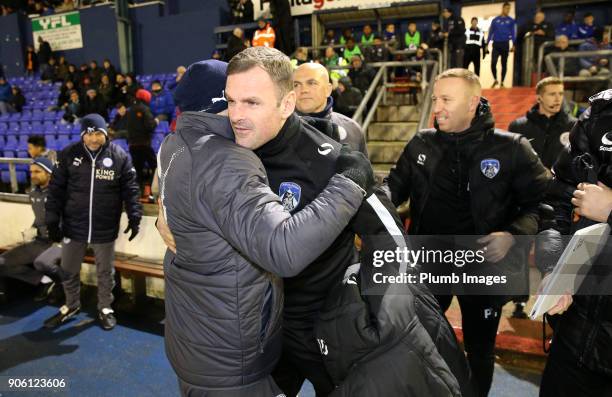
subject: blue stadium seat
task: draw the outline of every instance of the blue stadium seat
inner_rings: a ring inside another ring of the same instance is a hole
[[[18,184],[25,184],[27,181],[27,173],[24,171],[16,171],[16,175]],[[2,181],[3,182],[7,184],[10,183],[10,173],[7,169],[7,171],[2,171],[1,177]]]
[[[31,121],[42,121],[43,119],[43,113],[40,109],[36,108],[32,111]]]
[[[5,140],[4,136],[0,136],[0,151],[4,149],[5,144]]]
[[[75,134],[75,133],[80,135],[81,131],[81,128],[80,123],[75,123],[73,124],[72,133]]]
[[[74,135],[70,135],[70,142],[72,143],[79,142],[81,139],[80,135],[78,135],[72,134]]]
[[[9,119],[9,121],[20,121],[21,117],[21,113],[11,113]]]
[[[56,119],[56,112],[54,111],[44,111],[43,114],[43,120],[45,121],[49,120],[50,121],[55,121]]]
[[[70,141],[70,134],[58,134],[56,137],[58,141]]]
[[[7,149],[5,146],[5,148],[2,152],[2,156],[4,157],[13,158],[15,157],[15,154],[13,150],[11,149]]]
[[[21,125],[17,122],[10,122],[9,125],[8,133],[13,134],[18,134],[21,129]]]
[[[23,110],[21,113],[21,117],[20,119],[23,123],[23,121],[27,121],[27,122],[31,121],[32,113],[32,111],[30,110]]]
[[[55,116],[55,121],[57,122],[61,121],[64,115],[64,110],[58,110]]]
[[[16,150],[18,145],[18,141],[16,136],[14,135],[9,135],[11,136],[7,136],[6,138],[5,147],[4,145],[5,150]]]
[[[8,124],[5,122],[0,122],[0,132],[2,132],[8,130]]]
[[[25,133],[30,133],[32,128],[29,122],[23,121],[21,121],[20,124],[20,132]]]
[[[54,130],[58,130],[57,129],[55,122],[50,120],[47,120],[43,122],[43,127],[46,128],[53,128]]]
[[[56,123],[57,128],[57,132],[61,134],[71,134],[73,129],[73,126],[70,124],[64,124],[60,123],[58,124]]]
[[[45,136],[46,146],[47,148],[51,149],[56,150],[56,140],[54,135],[47,135],[49,136]]]
[[[61,150],[70,144],[72,144],[67,136],[62,136],[62,139],[58,139],[56,142],[57,150]]]
[[[43,127],[43,125],[41,121],[33,121],[29,124],[31,125],[31,129],[33,133],[38,133],[38,134],[42,133]]]

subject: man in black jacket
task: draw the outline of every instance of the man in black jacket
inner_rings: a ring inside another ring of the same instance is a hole
[[[581,287],[571,295],[563,295],[555,307],[549,311],[554,330],[550,354],[543,374],[540,393],[544,397],[553,396],[566,397],[607,396],[612,395],[612,300],[610,294],[612,283],[612,272],[610,264],[612,245],[609,238],[607,244],[591,267]],[[550,199],[555,211],[556,224],[552,230],[545,231],[542,260],[536,261],[544,274],[551,273],[563,248],[563,238],[574,233],[581,228],[597,222],[606,222],[612,227],[612,134],[609,129],[612,122],[612,90],[606,90],[588,98],[591,106],[582,115],[570,133],[570,146],[563,151],[554,166],[555,176],[550,191]],[[574,223],[575,216],[580,220]]]
[[[104,119],[98,114],[89,114],[82,119],[81,128],[82,141],[70,145],[58,154],[58,163],[53,172],[46,204],[46,222],[50,240],[57,242],[63,241],[61,266],[65,274],[63,283],[66,301],[58,313],[45,321],[45,328],[55,328],[76,315],[80,309],[80,268],[87,247],[92,246],[96,259],[98,294],[98,318],[103,328],[109,331],[117,324],[111,306],[113,299],[112,290],[114,286],[113,270],[114,245],[117,237],[122,209],[125,204],[128,220],[128,226],[124,233],[131,232],[130,241],[137,235],[142,214],[142,207],[138,200],[138,189],[135,172],[128,156],[121,148],[109,142]]]
[[[509,127],[509,131],[521,134],[527,138],[545,166],[550,169],[565,146],[569,145],[569,132],[577,120],[565,112],[563,108],[564,94],[564,86],[562,80],[556,77],[547,77],[538,82],[536,86],[537,102],[524,116],[513,121]]]
[[[151,95],[147,90],[141,89],[136,90],[136,96],[129,109],[126,116],[127,138],[129,149],[138,178],[138,182],[142,191],[148,200],[152,178],[152,173],[157,167],[157,161],[155,153],[151,146],[152,136],[157,125],[157,121],[153,116],[149,107],[151,99]]]
[[[394,204],[398,206],[410,198],[411,216],[410,233],[421,235],[455,235],[485,235],[470,243],[484,251],[485,264],[476,271],[500,269],[506,274],[526,265],[528,245],[523,243],[513,235],[534,235],[538,227],[538,206],[546,190],[549,179],[548,173],[525,138],[495,130],[493,120],[487,101],[481,97],[481,89],[478,77],[467,69],[449,69],[437,77],[432,98],[436,129],[421,130],[408,144],[386,181]],[[492,381],[494,362],[493,349],[502,306],[506,299],[502,296],[479,296],[458,295],[461,309],[465,348],[479,396],[487,396]],[[430,263],[431,269],[446,274],[460,271],[459,266]],[[443,290],[437,298],[443,311],[450,306],[452,295]],[[456,249],[452,242],[444,243],[443,248]]]
[[[444,8],[442,14],[443,20],[442,29],[444,38],[448,38],[448,51],[450,58],[450,63],[451,67],[459,67],[463,66],[463,61],[466,38],[465,33],[466,29],[464,20],[460,16],[456,16],[451,8]]]

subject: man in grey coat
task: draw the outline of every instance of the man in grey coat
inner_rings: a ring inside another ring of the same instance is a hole
[[[293,83],[297,98],[296,103],[297,113],[303,116],[307,116],[321,118],[329,120],[338,126],[339,138],[339,142],[349,144],[353,150],[357,150],[368,156],[365,135],[359,124],[350,118],[344,115],[333,111],[333,98],[331,97],[332,87],[327,69],[323,65],[316,63],[306,63],[299,66],[295,71],[293,75]]]
[[[372,187],[373,181],[368,160],[362,154],[345,154],[344,166],[315,201],[293,216],[283,208],[279,197],[269,189],[264,168],[257,156],[250,150],[234,143],[234,132],[227,118],[218,114],[228,107],[224,96],[226,63],[210,60],[191,65],[175,91],[175,100],[182,113],[178,120],[176,133],[167,137],[160,149],[158,157],[161,200],[160,230],[165,218],[175,239],[175,255],[168,253],[164,261],[166,288],[166,353],[179,378],[181,394],[193,396],[275,396],[282,394],[270,376],[280,355],[283,294],[281,277],[292,276],[300,272],[334,241],[360,206],[365,191]],[[283,121],[293,113],[296,98],[290,93],[283,96],[269,116],[270,125]]]

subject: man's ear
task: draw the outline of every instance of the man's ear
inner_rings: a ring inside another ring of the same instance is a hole
[[[477,95],[473,95],[471,98],[470,103],[470,107],[469,109],[471,114],[475,113],[478,106],[480,102],[480,99],[481,97]]]
[[[331,94],[333,89],[333,85],[331,83],[327,83],[326,94],[326,95],[328,98]]]
[[[282,99],[281,104],[281,114],[283,119],[287,119],[295,110],[296,102],[296,95],[295,91],[292,90]]]

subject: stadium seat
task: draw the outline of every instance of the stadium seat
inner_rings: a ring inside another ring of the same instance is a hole
[[[55,119],[56,122],[60,122],[62,119],[64,115],[64,110],[61,110],[56,112]]]
[[[43,119],[43,112],[39,109],[37,108],[32,111],[31,121],[42,121]]]
[[[5,122],[0,122],[0,132],[4,132],[4,131],[8,130],[8,124]]]
[[[16,171],[16,175],[18,184],[25,184],[27,181],[27,173],[24,171]],[[10,183],[10,173],[7,169],[7,171],[2,171],[2,177],[1,175],[2,182],[7,184]]]
[[[44,111],[43,114],[43,120],[45,121],[49,120],[50,121],[55,121],[56,119],[56,112],[54,111]]]
[[[61,134],[65,134],[68,135],[72,133],[73,126],[70,124],[61,124],[63,123],[57,124],[56,122],[57,133]]]
[[[6,137],[5,150],[16,150],[18,146],[18,140],[16,136],[15,135],[11,135]]]
[[[32,111],[28,110],[24,110],[21,112],[21,116],[20,121],[25,122],[23,121],[29,122],[31,121],[32,113]]]
[[[5,144],[5,140],[4,136],[0,136],[0,151],[4,149]]]
[[[32,128],[29,122],[21,121],[20,124],[20,132],[29,134],[31,132],[31,128]]]
[[[9,121],[13,121],[17,122],[20,121],[21,117],[21,113],[11,113],[9,119]]]
[[[21,125],[17,122],[10,122],[9,124],[9,128],[7,134],[17,134],[19,133],[21,129]]]

